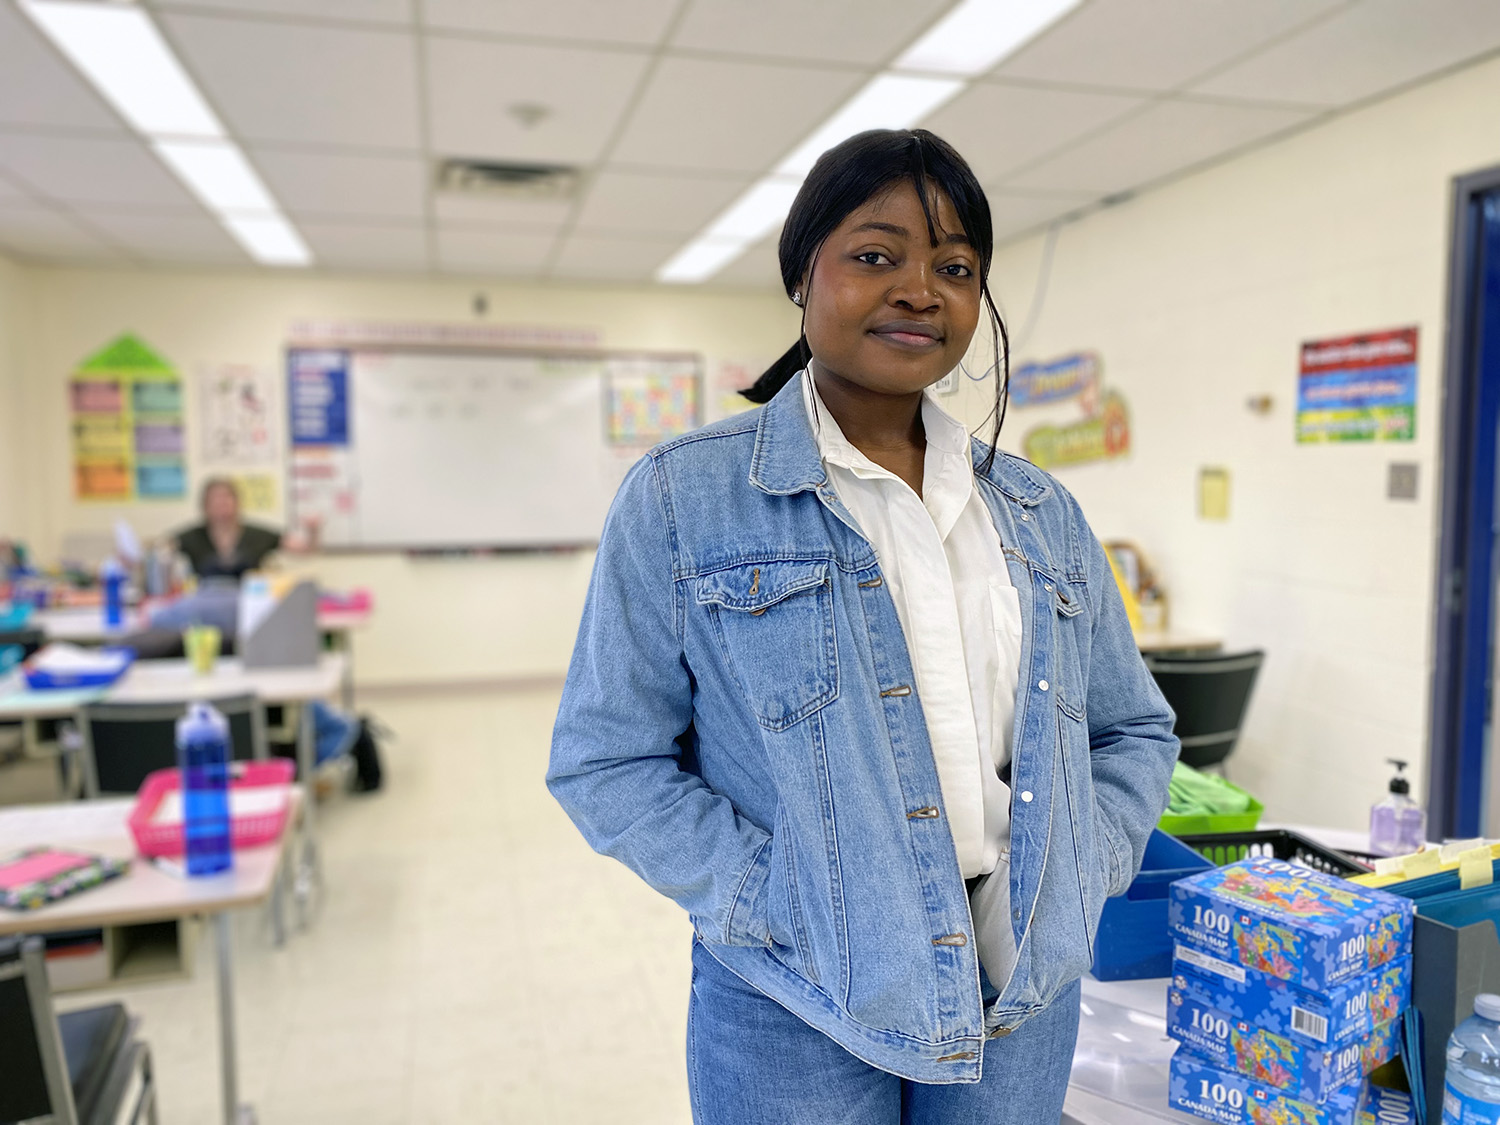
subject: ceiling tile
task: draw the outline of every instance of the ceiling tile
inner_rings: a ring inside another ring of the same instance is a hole
[[[410,33],[324,27],[172,13],[160,17],[185,61],[228,124],[243,139],[253,142],[304,142],[392,149],[419,148],[414,36]]]
[[[1500,47],[1500,5],[1491,0],[1448,0],[1440,5],[1417,0],[1366,0],[1194,87],[1196,91],[1218,95],[1337,105],[1364,99]]]
[[[0,135],[0,164],[14,177],[43,195],[72,203],[95,203],[202,213],[197,202],[142,144],[135,141],[9,133]]]
[[[761,240],[715,275],[705,284],[737,288],[751,288],[781,291],[782,287],[778,251],[779,231]],[[793,340],[788,340],[786,346],[790,346]]]
[[[681,238],[664,238],[638,239],[614,238],[575,233],[565,241],[551,271],[553,278],[587,280],[650,281],[656,269],[682,245]]]
[[[1096,0],[1083,6],[1006,61],[994,73],[1004,76],[1049,81],[1161,91],[1171,90],[1293,28],[1340,6],[1345,0],[1141,0]]]
[[[26,18],[10,3],[0,3],[0,124],[72,127],[124,132],[120,122],[82,78],[68,65]]]
[[[555,234],[539,234],[527,229],[505,230],[486,228],[466,228],[444,227],[438,230],[438,255],[441,266],[447,272],[501,276],[539,277],[555,242]]]
[[[47,260],[90,261],[111,261],[120,259],[120,253],[57,211],[36,205],[0,204],[0,249],[25,257]]]
[[[576,41],[646,45],[656,45],[668,26],[680,0],[548,0],[544,4],[531,0],[423,0],[423,20],[429,28],[474,31],[531,38],[554,38]]]
[[[436,192],[433,197],[434,215],[447,225],[469,227],[497,226],[504,227],[523,227],[540,232],[555,233],[565,225],[574,208],[574,200],[541,200],[519,199],[480,193]]]
[[[597,160],[646,68],[648,56],[641,53],[523,45],[429,37],[427,49],[431,147],[443,156],[567,163]],[[546,107],[547,117],[529,128],[506,110],[517,103]]]
[[[694,0],[674,33],[671,46],[797,60],[828,60],[874,67],[884,65],[912,41],[949,5],[949,0],[824,0],[811,4],[804,0]]]
[[[382,217],[420,219],[425,215],[425,163],[419,158],[293,152],[260,148],[249,154],[278,201],[291,213],[340,217]]]
[[[82,219],[135,257],[154,262],[237,265],[248,265],[251,260],[219,223],[202,214],[157,215],[89,209],[80,212]]]
[[[1040,226],[1054,219],[1085,207],[1094,200],[1094,195],[1031,195],[1008,192],[1003,189],[986,189],[991,207],[995,242],[1000,242]]]
[[[1052,191],[1110,193],[1142,186],[1167,175],[1221,155],[1308,120],[1312,114],[1288,109],[1169,100],[1162,102],[1106,131],[1006,180],[1005,187]]]
[[[598,175],[591,186],[576,221],[578,227],[586,230],[684,235],[696,232],[731,202],[752,181],[749,176],[718,178],[666,176],[607,170]]]
[[[982,181],[991,181],[1064,146],[1091,131],[1145,104],[1144,98],[1102,93],[1082,93],[978,82],[923,124],[950,142],[966,158]]]
[[[370,224],[351,224],[320,222],[299,222],[298,227],[314,253],[315,265],[321,268],[336,269],[419,272],[428,268],[428,247],[425,227],[415,224],[381,226]]]
[[[412,0],[156,0],[155,7],[168,10],[178,8],[276,16],[310,17],[333,21],[367,22],[410,25],[413,20]]]
[[[760,173],[787,154],[866,80],[861,74],[802,67],[667,57],[662,60],[614,152],[614,161],[666,168],[697,168]]]

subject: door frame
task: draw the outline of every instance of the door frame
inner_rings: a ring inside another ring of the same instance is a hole
[[[1442,424],[1440,447],[1440,530],[1434,594],[1435,638],[1429,721],[1428,830],[1429,839],[1477,837],[1482,826],[1492,670],[1490,649],[1494,636],[1496,472],[1497,427],[1500,423],[1500,380],[1481,380],[1481,363],[1500,354],[1500,332],[1484,333],[1482,269],[1493,277],[1500,263],[1485,261],[1483,198],[1500,190],[1500,166],[1456,177],[1453,181],[1450,257],[1444,349]]]

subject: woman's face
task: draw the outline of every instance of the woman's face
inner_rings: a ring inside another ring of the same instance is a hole
[[[965,353],[977,325],[981,299],[978,252],[967,239],[951,201],[935,188],[932,200],[939,244],[933,247],[918,196],[911,182],[901,182],[853,211],[825,241],[804,284],[805,332],[815,362],[830,374],[881,394],[910,394],[935,383],[955,367]]]
[[[239,515],[238,500],[235,490],[222,485],[209,488],[204,498],[205,517],[209,523],[225,524],[235,522]]]

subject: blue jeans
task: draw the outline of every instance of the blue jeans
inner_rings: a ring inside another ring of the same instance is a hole
[[[1078,1031],[1080,986],[1075,980],[1044,1010],[1006,1037],[987,1040],[980,1083],[928,1084],[909,1081],[869,1065],[730,972],[695,939],[687,1038],[689,1088],[695,1125],[1047,1125],[1060,1121]]]

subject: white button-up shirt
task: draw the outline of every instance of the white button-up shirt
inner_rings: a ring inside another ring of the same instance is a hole
[[[847,440],[818,394],[810,374],[803,373],[804,397],[829,481],[874,548],[906,639],[938,774],[944,807],[965,879],[992,872],[1010,853],[1010,790],[998,773],[1010,759],[1022,635],[1018,597],[1009,579],[999,535],[975,482],[968,431],[926,394],[921,407],[927,444],[921,497],[893,473],[871,461]],[[995,889],[1003,892],[1008,861]]]

